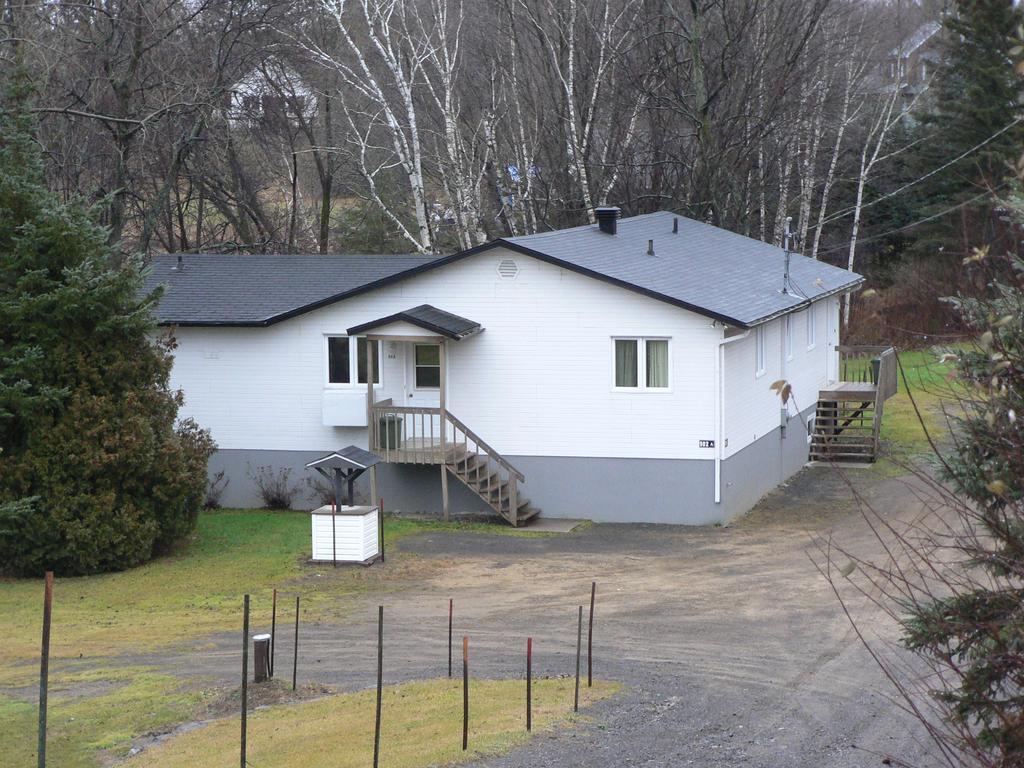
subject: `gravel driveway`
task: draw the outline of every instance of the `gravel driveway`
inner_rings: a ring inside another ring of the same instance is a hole
[[[455,598],[455,636],[470,635],[472,675],[505,678],[523,674],[526,635],[534,636],[537,675],[572,674],[578,605],[587,603],[592,579],[598,582],[594,648],[595,676],[622,682],[624,692],[590,710],[583,726],[540,737],[510,754],[479,763],[490,766],[838,766],[877,766],[889,755],[912,765],[930,765],[918,726],[895,707],[884,678],[853,633],[830,588],[814,565],[815,543],[829,534],[864,553],[876,548],[839,474],[827,468],[810,468],[764,500],[752,514],[728,527],[593,525],[574,533],[543,538],[523,538],[473,533],[420,535],[403,541],[395,558],[412,555],[437,561],[429,579],[383,595],[369,594],[347,623],[303,628],[300,677],[349,689],[373,686],[377,602],[386,606],[386,681],[391,682],[442,675],[447,672],[447,600]],[[907,480],[859,470],[849,478],[869,499],[901,516],[913,514],[918,504]],[[209,652],[148,660],[231,681],[238,670],[234,634],[218,639]],[[860,624],[881,641],[893,640],[893,629],[862,600],[854,605]],[[283,637],[278,652],[291,656],[290,640]]]

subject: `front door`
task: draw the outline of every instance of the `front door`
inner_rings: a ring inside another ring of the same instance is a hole
[[[406,405],[411,407],[436,408],[440,406],[440,346],[435,343],[421,343],[405,342],[405,395]]]

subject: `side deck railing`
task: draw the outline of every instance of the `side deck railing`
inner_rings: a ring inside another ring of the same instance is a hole
[[[897,392],[898,370],[895,348],[890,346],[841,346],[836,347],[839,354],[839,379],[843,382],[873,384],[876,389],[875,397],[877,401],[885,401]]]

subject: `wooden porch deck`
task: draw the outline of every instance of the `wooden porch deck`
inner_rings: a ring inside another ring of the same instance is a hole
[[[873,462],[878,456],[880,431],[885,401],[897,391],[897,363],[894,347],[842,347],[836,348],[840,355],[840,380],[820,391],[811,438],[810,459],[834,462]]]

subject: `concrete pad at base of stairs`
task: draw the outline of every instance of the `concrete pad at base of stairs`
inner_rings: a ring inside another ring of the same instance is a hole
[[[532,532],[555,533],[568,533],[587,521],[583,519],[553,518],[538,516],[522,527],[522,530]]]

